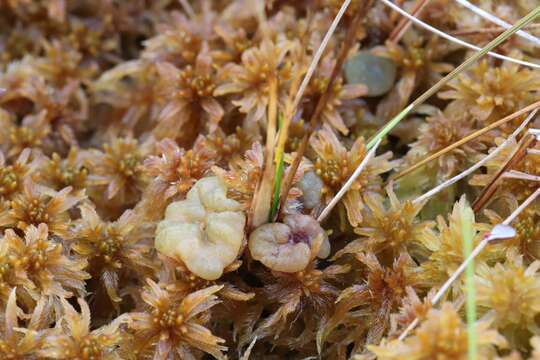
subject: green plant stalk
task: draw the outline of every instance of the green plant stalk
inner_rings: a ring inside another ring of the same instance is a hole
[[[387,123],[367,144],[367,150],[371,149],[378,140],[383,138],[404,118],[412,111],[441,89],[445,84],[457,76],[480,58],[492,50],[506,40],[512,35],[526,26],[531,23],[534,19],[540,15],[540,5],[522,18],[510,28],[498,36],[479,51],[474,54],[457,67],[420,96]]]
[[[271,209],[269,216],[269,222],[273,222],[279,206],[279,201],[283,176],[284,166],[284,155],[282,151],[277,150],[276,157],[276,166],[274,180],[274,192],[272,204]],[[283,118],[282,114],[279,114],[278,119],[278,127],[279,131],[284,131],[282,130],[283,122]]]
[[[468,337],[468,360],[477,360],[477,354],[476,313],[476,298],[474,280],[474,261],[470,261],[465,270],[465,282],[466,304],[467,331]],[[474,231],[472,227],[474,220],[474,214],[471,208],[467,207],[465,212],[461,218],[461,228],[463,240],[464,259],[468,258],[473,250],[473,243]]]

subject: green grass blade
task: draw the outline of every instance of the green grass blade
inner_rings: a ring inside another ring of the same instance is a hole
[[[276,214],[278,210],[281,188],[283,176],[284,166],[284,155],[282,151],[278,151],[276,154],[276,167],[274,179],[274,192],[272,204],[270,213],[269,218],[269,222],[273,222]],[[279,114],[278,119],[278,129],[281,130],[283,123],[283,118],[282,114]]]
[[[474,261],[471,261],[467,266],[465,270],[465,282],[466,304],[466,312],[468,336],[468,360],[477,360],[477,354],[476,313],[476,298],[474,280]],[[464,259],[468,258],[473,250],[473,242],[474,232],[473,228],[474,218],[474,214],[471,208],[467,206],[461,214],[461,230],[463,239]]]
[[[441,89],[446,83],[453,79],[475,62],[480,58],[499,45],[515,33],[530,23],[537,17],[540,15],[540,6],[539,6],[526,15],[510,28],[504,32],[466,60],[420,96],[385,125],[367,144],[367,150],[371,149],[378,140],[383,138],[404,118],[412,111]]]

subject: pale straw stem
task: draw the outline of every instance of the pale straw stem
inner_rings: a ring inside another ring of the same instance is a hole
[[[457,175],[445,181],[426,193],[413,200],[413,203],[420,203],[434,195],[438,193],[447,187],[466,177],[472,173],[499,154],[509,143],[513,141],[520,132],[524,129],[537,113],[538,109],[536,109],[530,113],[530,114],[510,136],[493,151],[487,155],[481,160],[469,168]]]
[[[351,2],[351,0],[345,0],[342,5],[330,26],[323,39],[313,58],[294,99],[292,109],[296,109],[314,72],[327,45],[339,23],[343,15]]]
[[[431,300],[431,304],[434,305],[440,300],[453,283],[463,272],[467,266],[485,247],[492,239],[488,234],[476,247],[467,258],[449,278],[442,286]],[[528,206],[540,195],[540,187],[533,193],[500,224],[504,225],[508,225]],[[417,317],[401,334],[397,340],[403,340],[416,326],[420,322]]]

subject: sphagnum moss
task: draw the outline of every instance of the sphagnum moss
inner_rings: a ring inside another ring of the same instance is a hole
[[[523,121],[523,115],[505,122],[392,183],[393,175],[539,100],[539,72],[526,64],[538,61],[534,43],[515,37],[497,48],[497,53],[528,62],[519,65],[486,57],[437,90],[424,91],[472,56],[466,51],[420,28],[408,27],[382,3],[352,0],[346,9],[340,0],[0,1],[0,359],[173,360],[215,358],[241,359],[249,344],[251,359],[466,359],[470,346],[462,307],[465,291],[462,279],[455,280],[442,305],[432,304],[435,292],[464,260],[460,217],[471,212],[469,205],[507,162],[524,134],[519,134],[484,169],[432,199],[413,200],[429,188],[455,176],[493,151]],[[476,349],[480,359],[539,358],[538,203],[531,203],[512,223],[517,235],[508,241],[489,245],[476,257]],[[464,34],[470,43],[482,47],[502,32],[450,0],[405,1],[400,6],[445,33]],[[502,177],[497,190],[471,224],[473,246],[481,243],[494,225],[499,224],[539,187],[537,181]],[[273,173],[293,180],[286,194],[281,186],[270,190],[280,208],[274,221],[252,229],[254,210],[271,208],[261,202],[261,185],[284,184]],[[534,1],[484,0],[479,6],[513,24],[537,6]],[[389,129],[399,123],[383,142],[337,206],[320,224],[316,219]],[[347,63],[347,76],[336,66],[346,59],[382,58],[393,69],[392,75]],[[538,145],[532,144],[512,170],[538,176]],[[396,118],[376,137],[364,138],[358,134],[372,134],[422,93],[412,115]],[[320,61],[309,66],[336,15],[343,15],[320,53]],[[420,326],[406,339],[395,340],[417,318]],[[267,171],[277,153],[274,166],[284,161],[283,172]],[[361,68],[375,71],[370,76],[354,76]],[[304,89],[299,86],[306,73],[313,75]],[[373,90],[386,83],[384,92],[373,96]],[[276,134],[279,143],[267,142],[266,136]],[[301,157],[296,156],[301,144],[307,145]],[[367,79],[365,84],[346,80]]]

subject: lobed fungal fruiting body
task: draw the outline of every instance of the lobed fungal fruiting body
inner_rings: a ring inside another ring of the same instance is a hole
[[[224,184],[216,177],[209,177],[198,180],[188,193],[185,200],[171,203],[165,211],[165,219],[159,223],[156,233],[155,247],[163,254],[181,260],[191,272],[206,280],[215,280],[221,276],[225,267],[229,265],[237,258],[244,238],[245,216],[241,210],[239,203],[234,200],[227,198],[227,190]]]
[[[273,270],[288,273],[292,273],[304,270],[315,257],[326,258],[330,252],[330,245],[326,234],[315,219],[307,215],[293,214],[285,217],[282,222],[264,224],[253,231],[250,236],[248,244],[252,257],[261,262],[267,267]]]

